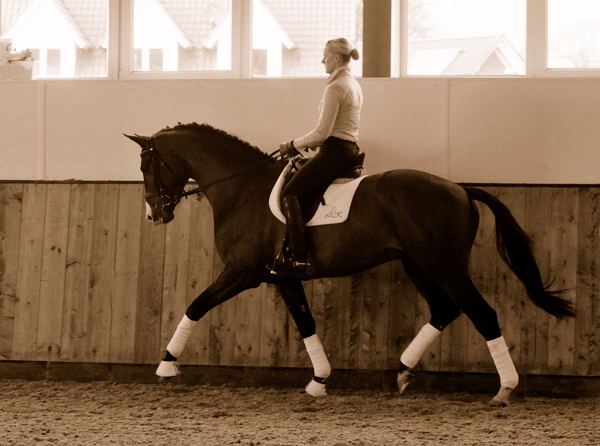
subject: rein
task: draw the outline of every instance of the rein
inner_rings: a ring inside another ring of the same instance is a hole
[[[234,178],[243,174],[261,165],[274,159],[276,160],[282,158],[277,154],[281,151],[278,149],[267,155],[271,158],[262,160],[256,163],[252,164],[246,168],[238,172],[214,181],[206,185],[197,187],[188,191],[185,191],[178,194],[178,198],[185,197],[191,195],[200,193],[212,186],[221,182]]]
[[[159,200],[159,204],[162,210],[168,206],[173,205],[177,205],[181,198],[204,192],[205,190],[214,185],[239,176],[273,159],[277,160],[282,158],[279,148],[269,154],[269,158],[260,161],[252,164],[246,168],[238,172],[219,179],[203,186],[197,187],[188,191],[183,191],[173,193],[166,190],[163,185],[160,174],[159,166],[165,166],[172,173],[171,169],[161,158],[154,144],[154,139],[150,138],[146,147],[142,151],[140,157],[149,154],[152,160],[152,167],[154,170],[154,176],[158,184],[160,195]]]

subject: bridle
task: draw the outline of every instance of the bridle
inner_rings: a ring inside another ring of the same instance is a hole
[[[186,192],[183,187],[178,191],[175,192],[167,190],[164,186],[160,173],[160,167],[164,166],[173,174],[173,170],[162,160],[155,146],[153,137],[149,137],[141,152],[140,157],[150,156],[154,179],[158,187],[159,193],[157,206],[158,206],[162,215],[167,207],[171,206],[175,207],[183,197],[187,198],[188,196],[201,193],[210,187],[221,182],[234,178],[263,164],[272,160],[283,159],[279,149],[278,149],[269,154],[269,158],[260,161],[251,165],[239,172],[222,178],[205,185],[197,187]]]

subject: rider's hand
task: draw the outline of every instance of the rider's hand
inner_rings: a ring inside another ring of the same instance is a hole
[[[293,144],[293,141],[288,141],[290,142],[281,143],[279,147],[279,149],[283,158],[289,158],[293,157],[296,153],[296,149]]]

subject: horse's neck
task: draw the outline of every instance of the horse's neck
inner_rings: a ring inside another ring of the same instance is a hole
[[[262,201],[268,207],[268,197],[270,190],[282,169],[280,165],[257,153],[252,152],[251,148],[242,147],[238,141],[225,141],[221,140],[208,150],[207,146],[188,156],[188,162],[191,176],[201,187],[205,188],[205,194],[211,204],[215,215],[227,213],[229,209],[246,203],[250,206],[259,206]],[[209,140],[199,141],[200,145],[212,144]]]

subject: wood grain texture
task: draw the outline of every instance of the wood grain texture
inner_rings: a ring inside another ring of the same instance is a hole
[[[391,268],[390,274],[386,282],[388,287],[389,303],[388,328],[387,341],[387,355],[386,368],[396,369],[400,364],[400,357],[402,352],[408,345],[415,335],[415,323],[417,299],[424,299],[417,292],[415,287],[405,274],[404,269],[400,261],[390,262]]]
[[[112,313],[111,308],[114,299],[115,263],[119,194],[119,184],[95,184],[94,215],[92,225],[92,244],[90,262],[87,325],[86,337],[87,343],[85,360],[95,362],[108,362],[110,358],[110,337]]]
[[[498,316],[500,327],[517,370],[520,371],[521,353],[521,321],[525,313],[525,302],[529,300],[524,287],[507,265],[496,255],[498,261],[496,262],[495,283],[496,302],[495,306]],[[497,195],[509,208],[519,224],[524,226],[526,205],[526,188],[520,187],[512,188],[496,188]],[[490,370],[495,368],[490,364]]]
[[[161,348],[160,344],[163,296],[163,278],[165,247],[165,239],[166,229],[165,225],[143,224],[141,232],[141,244],[139,260],[138,287],[135,326],[134,363],[155,363],[160,360]]]
[[[36,357],[45,360],[60,360],[62,331],[62,322],[68,235],[68,227],[70,204],[70,189],[58,184],[48,184],[47,192],[44,231],[44,240],[42,256],[42,265],[40,289],[40,299],[37,338],[37,352]]]
[[[576,302],[577,270],[578,228],[577,224],[578,208],[578,193],[577,189],[560,188],[552,188],[549,200],[552,207],[552,227],[550,244],[552,248],[550,260],[550,268],[552,273],[553,289],[564,290],[562,297],[572,302]],[[574,359],[575,319],[571,318],[562,318],[548,317],[548,352],[547,369],[552,373],[564,375],[571,375],[575,372]]]
[[[113,294],[110,323],[110,344],[109,353],[111,362],[124,363],[134,363],[135,338],[138,290],[139,284],[139,263],[142,225],[150,223],[142,222],[144,215],[143,185],[119,185],[118,214],[116,232],[115,267]]]
[[[600,375],[600,189],[584,188],[578,191],[579,206],[578,213],[577,297],[576,306],[576,311],[574,363],[576,375],[589,375],[596,376]]]
[[[13,359],[33,360],[37,358],[37,333],[39,313],[41,276],[43,251],[47,184],[24,184],[20,237],[19,244],[17,287],[15,309],[13,344]]]
[[[207,199],[186,199],[176,209],[176,219],[167,226],[148,224],[143,217],[143,185],[128,183],[0,183],[0,359],[156,364],[188,305],[208,287],[224,267],[214,247],[212,213]],[[547,187],[499,186],[483,188],[498,196],[532,237],[534,250],[544,281],[567,290],[564,296],[576,304],[577,318],[557,321],[532,304],[519,281],[499,257],[495,244],[495,219],[489,210],[480,205],[481,221],[472,255],[471,270],[474,283],[496,312],[519,373],[596,376],[600,374],[598,339],[600,328],[600,189],[596,187]],[[381,370],[396,369],[402,351],[431,316],[426,302],[408,279],[399,260],[349,277],[319,279],[303,283],[320,335],[333,368]],[[186,364],[310,367],[302,341],[279,293],[269,284],[245,292],[213,310],[199,321],[180,360]],[[425,354],[419,367],[430,371],[495,372],[485,342],[464,315],[450,325]]]
[[[525,230],[531,235],[533,251],[541,273],[543,282],[548,284],[551,280],[551,254],[552,248],[549,243],[551,239],[550,232],[552,225],[551,206],[549,206],[547,200],[551,191],[547,188],[528,188],[526,192],[526,205]],[[525,313],[530,316],[521,320],[522,348],[521,352],[522,372],[533,373],[543,373],[548,359],[548,315],[529,300],[525,301]]]
[[[63,306],[61,338],[61,352],[60,357],[62,361],[82,361],[87,360],[87,344],[89,325],[89,292],[90,268],[92,260],[94,205],[96,187],[92,184],[73,184],[70,188],[70,209],[68,225],[69,230],[68,239]]]
[[[13,352],[13,342],[15,311],[15,307],[17,300],[17,280],[19,264],[19,248],[23,194],[23,184],[0,184],[0,359],[10,359]]]
[[[190,231],[188,261],[187,294],[187,301],[188,305],[204,291],[214,280],[213,261],[215,248],[214,244],[212,210],[207,199],[201,195],[194,199],[188,199],[191,205],[190,214]],[[183,355],[183,360],[192,363],[208,364],[210,356],[209,346],[210,342],[210,313],[199,321],[189,340]],[[183,313],[177,318],[181,319]]]

